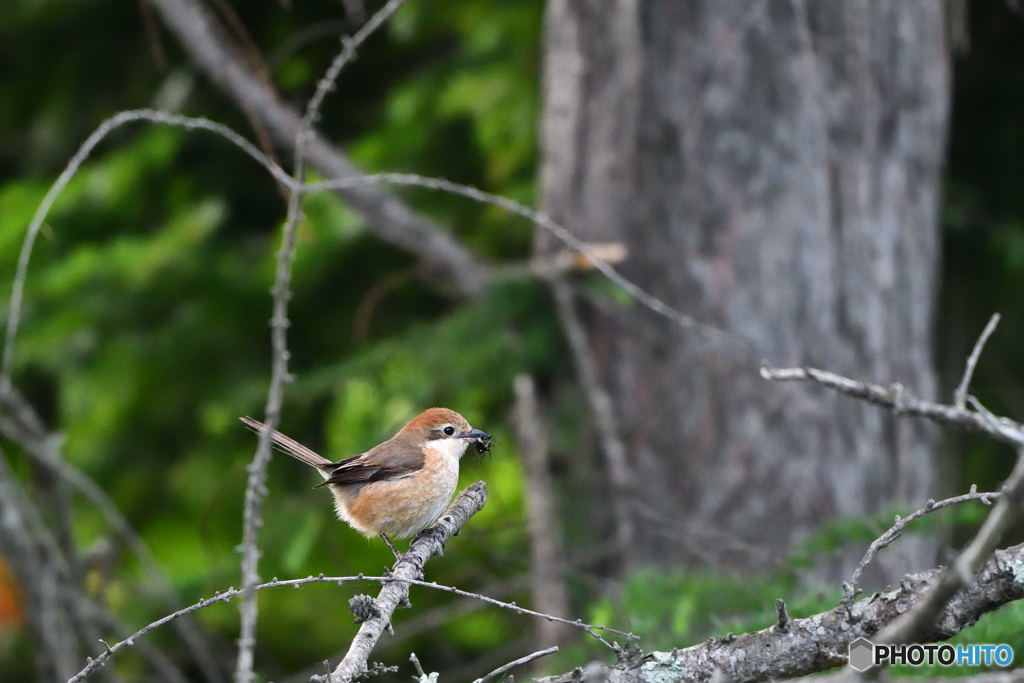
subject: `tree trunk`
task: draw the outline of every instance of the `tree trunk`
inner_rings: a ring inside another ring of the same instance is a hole
[[[551,0],[546,19],[542,186],[545,210],[579,237],[592,242],[622,241],[630,249],[623,273],[676,309],[753,341],[758,356],[776,365],[806,364],[879,381],[898,381],[927,397],[935,393],[932,341],[938,246],[937,209],[946,132],[950,79],[942,1],[768,0]],[[757,359],[633,307],[587,306],[580,312],[601,385],[610,394],[631,480],[608,487],[633,535],[625,556],[638,564],[698,558],[745,569],[759,567],[830,518],[886,511],[894,502],[922,502],[935,494],[935,439],[930,428],[807,386],[779,386],[759,379]]]

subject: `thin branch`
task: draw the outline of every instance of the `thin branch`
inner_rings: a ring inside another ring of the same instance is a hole
[[[259,528],[262,524],[262,502],[267,491],[265,483],[266,472],[272,453],[270,436],[278,426],[285,385],[292,380],[288,367],[289,352],[287,348],[288,302],[291,296],[290,287],[292,265],[298,224],[301,212],[301,189],[293,188],[289,197],[288,212],[281,246],[278,254],[275,281],[272,291],[273,313],[270,321],[272,346],[272,373],[264,412],[267,429],[260,433],[255,454],[247,469],[248,475],[244,498],[241,573],[244,593],[240,608],[240,631],[235,676],[237,683],[248,683],[253,677],[255,634],[258,606],[254,586],[259,582],[258,567],[259,554],[258,543]],[[301,174],[301,163],[297,162],[297,169]]]
[[[26,510],[29,505],[0,451],[0,554],[8,563],[19,585],[24,601],[27,630],[37,644],[34,658],[38,677],[42,680],[63,678],[73,672],[78,652],[78,642],[60,599],[61,579],[55,562],[47,562],[36,542],[40,528],[28,517],[35,512]],[[50,537],[49,543],[56,551],[56,542]]]
[[[328,93],[334,90],[337,79],[343,69],[355,56],[357,48],[388,20],[407,0],[390,0],[379,10],[350,38],[342,37],[343,47],[318,83],[316,91],[309,101],[297,135],[296,145],[305,147],[312,139],[314,134],[313,127],[318,120],[323,101]],[[304,155],[304,149],[300,152]]]
[[[904,611],[920,603],[941,578],[944,570],[937,568],[906,576],[897,588],[866,597],[847,607],[839,606],[828,611],[801,618],[791,618],[785,632],[775,624],[759,631],[715,638],[685,649],[650,652],[643,657],[622,661],[599,672],[593,680],[613,680],[624,683],[659,680],[709,681],[719,672],[728,680],[761,681],[802,676],[846,664],[848,643],[860,637],[873,638],[878,629],[897,620]],[[1024,563],[1024,543],[994,553],[973,583],[957,592],[917,642],[932,642],[949,638],[977,621],[982,615],[1010,602],[1024,598],[1024,583],[1021,579]],[[546,683],[569,683],[578,680],[571,673],[540,679]]]
[[[471,516],[483,508],[487,498],[487,488],[483,481],[471,485],[460,493],[437,522],[414,539],[406,553],[400,557],[393,567],[390,576],[392,580],[384,584],[373,604],[373,609],[362,623],[343,659],[327,677],[315,676],[310,680],[331,683],[348,683],[366,669],[368,658],[383,632],[390,626],[393,613],[398,606],[407,602],[410,584],[421,579],[426,562],[433,556],[440,553],[448,539],[456,534]]]
[[[410,661],[413,665],[417,675],[422,678],[427,676],[415,652],[411,652],[409,657]]]
[[[134,643],[140,655],[151,664],[156,674],[169,683],[188,683],[188,680],[171,659],[162,649],[147,642],[141,641]],[[81,604],[81,607],[91,615],[95,621],[101,624],[106,628],[121,634],[128,633],[128,628],[99,605],[88,600],[79,590],[68,598]]]
[[[483,601],[489,597],[500,597],[529,587],[529,574],[487,583],[477,591],[466,596],[458,596],[460,600],[430,609],[404,622],[401,628],[389,642],[391,647],[414,638],[423,633],[435,630],[444,624],[463,615],[487,608],[491,603]],[[614,553],[606,545],[575,558],[570,558],[558,568],[561,577],[580,577],[587,566],[611,557]],[[318,667],[308,666],[281,679],[278,683],[296,683],[308,681],[311,675],[317,673]],[[505,602],[495,606],[515,612],[519,608],[511,603]],[[548,610],[538,618],[546,621],[554,615]],[[343,651],[329,658],[340,660],[346,652]],[[608,630],[602,626],[589,625],[596,630]],[[580,628],[574,621],[571,627]]]
[[[301,125],[301,116],[282,101],[269,85],[260,80],[253,70],[223,36],[207,8],[198,0],[152,0],[153,4],[199,68],[216,84],[244,108],[256,113],[279,143],[293,150]],[[352,188],[341,193],[348,206],[363,217],[369,230],[381,238],[421,257],[427,266],[424,271],[451,286],[463,297],[474,298],[482,293],[490,278],[489,270],[481,260],[438,225],[418,214],[398,199],[370,188]],[[319,135],[314,134],[308,144],[309,160],[327,177],[343,177],[358,175],[359,171],[343,153]]]
[[[897,414],[924,417],[939,423],[949,424],[984,433],[996,440],[1017,447],[1024,446],[1024,426],[1005,417],[994,418],[980,412],[929,401],[919,398],[899,384],[885,386],[856,380],[834,373],[809,367],[778,369],[764,365],[761,369],[761,377],[775,381],[812,381],[845,394],[894,410]]]
[[[495,679],[513,669],[533,661],[547,655],[555,653],[559,651],[559,646],[553,646],[546,649],[537,651],[507,663],[501,666],[482,677],[475,680],[474,683],[483,683]]]
[[[181,604],[180,597],[143,538],[137,532],[102,488],[82,471],[60,457],[58,437],[49,432],[32,407],[9,383],[5,391],[0,389],[0,432],[19,445],[27,454],[62,478],[95,506],[125,545],[138,557],[150,584],[154,585],[158,594],[170,608],[175,609]],[[212,681],[221,680],[215,660],[199,627],[188,618],[176,623],[176,628],[194,656],[205,678]]]
[[[270,322],[273,354],[271,379],[265,409],[265,430],[260,433],[255,455],[248,468],[248,478],[245,490],[241,571],[244,592],[240,609],[241,622],[235,678],[237,683],[249,683],[253,677],[255,634],[258,613],[257,596],[253,588],[259,582],[258,567],[258,535],[262,520],[262,504],[265,493],[266,470],[272,454],[270,436],[278,426],[285,385],[293,379],[288,369],[289,352],[287,347],[288,303],[291,296],[290,286],[298,223],[301,219],[307,148],[313,137],[313,125],[326,96],[335,86],[335,82],[341,71],[355,56],[356,49],[407,0],[391,0],[350,39],[343,41],[343,47],[320,80],[298,128],[294,145],[295,162],[281,247],[278,254],[275,282],[272,290],[273,314]]]
[[[891,623],[875,638],[876,642],[918,642],[933,630],[943,610],[959,589],[971,583],[978,571],[998,544],[1004,530],[1020,516],[1024,495],[1024,429],[1012,420],[994,415],[966,394],[966,388],[984,343],[999,319],[995,315],[974,348],[962,382],[956,393],[958,403],[962,392],[966,401],[971,400],[973,412],[962,405],[945,405],[922,400],[897,384],[886,387],[851,379],[837,374],[811,368],[794,368],[779,370],[763,366],[761,372],[764,378],[774,380],[811,380],[852,396],[893,409],[899,415],[915,415],[983,432],[996,440],[1013,445],[1018,455],[1015,467],[1001,489],[999,499],[974,538],[956,559],[952,567],[944,571],[934,587],[912,608]]]
[[[101,123],[78,150],[37,208],[22,244],[8,308],[7,326],[0,377],[0,393],[11,376],[17,331],[20,324],[27,270],[34,243],[55,200],[96,146],[112,131],[128,123],[142,121],[215,133],[233,144],[264,167],[279,184],[292,191],[301,185],[303,194],[327,190],[350,189],[380,184],[421,187],[458,195],[478,202],[496,206],[528,220],[551,233],[575,251],[586,256],[588,266],[592,266],[643,306],[687,329],[695,329],[711,339],[743,348],[746,353],[755,353],[754,345],[747,338],[702,323],[670,306],[623,276],[610,264],[621,260],[621,253],[608,250],[607,245],[592,245],[581,240],[544,214],[508,198],[442,179],[399,173],[361,175],[306,185],[299,183],[253,144],[227,126],[201,117],[188,117],[161,111],[144,109],[121,112]],[[311,155],[316,151],[316,138],[311,141]],[[485,266],[475,262],[473,268],[486,270]],[[547,270],[542,266],[538,274],[546,274]],[[479,283],[474,285],[474,292],[479,292]],[[447,250],[448,245],[437,245]]]
[[[275,179],[291,187],[293,181],[285,172],[250,142],[226,126],[202,117],[188,117],[155,110],[141,109],[121,112],[102,122],[78,149],[58,178],[50,188],[37,208],[29,225],[19,253],[10,301],[8,305],[7,326],[0,375],[0,394],[11,381],[16,336],[20,321],[24,290],[29,262],[35,241],[49,212],[57,198],[98,144],[112,132],[125,124],[142,121],[194,130],[203,130],[214,133],[235,145],[265,168]]]
[[[476,600],[519,614],[558,622],[574,627],[598,639],[597,631],[613,633],[634,640],[636,635],[604,626],[584,623],[580,620],[571,620],[523,608],[514,603],[500,601],[484,595],[433,582],[392,575],[384,576],[359,575],[352,576],[311,576],[295,579],[274,579],[255,586],[256,591],[282,587],[299,588],[308,584],[329,583],[340,585],[357,582],[372,582],[384,585],[402,584],[426,588]],[[87,666],[68,682],[75,683],[82,680],[106,664],[113,655],[125,648],[135,646],[138,640],[152,631],[180,618],[219,603],[225,603],[242,595],[243,590],[230,587],[224,591],[190,605],[150,623],[109,647],[107,651],[87,660]],[[614,649],[612,645],[606,643],[608,647]]]
[[[1004,531],[1020,517],[1024,501],[1024,447],[1018,453],[1017,463],[1001,490],[1001,496],[979,531],[950,567],[943,572],[936,586],[916,605],[887,627],[878,636],[875,642],[890,643],[916,642],[933,628],[947,604],[957,591],[974,581],[978,572],[996,547]]]
[[[338,577],[316,576],[283,580],[275,579],[253,587],[256,591],[280,587],[297,587],[317,583],[342,584],[367,581],[383,584],[382,594],[399,598],[407,597],[410,584],[478,600],[516,613],[555,621],[575,627],[602,641],[596,631],[604,631],[630,638],[636,638],[631,634],[601,626],[584,623],[580,620],[569,620],[523,608],[513,603],[502,602],[487,596],[416,578],[427,560],[433,555],[463,526],[470,516],[481,509],[486,500],[487,488],[483,482],[475,482],[459,495],[437,523],[414,540],[405,556],[397,562],[389,576],[370,576],[362,575]],[[184,616],[218,603],[227,602],[243,594],[243,590],[232,588],[178,610],[144,626],[126,638],[112,645],[97,656],[87,660],[87,665],[68,682],[77,683],[106,664],[112,656],[124,648],[132,647],[139,638],[160,627]],[[383,619],[389,623],[394,609],[402,600],[396,599],[389,612],[364,623],[364,627],[372,622],[379,624],[377,639],[384,628]],[[381,609],[381,596],[375,602]],[[354,642],[361,638],[358,633]]]
[[[860,579],[864,571],[879,550],[885,548],[900,537],[904,528],[914,521],[925,515],[947,507],[970,501],[979,501],[988,506],[1002,495],[998,492],[977,492],[976,486],[972,485],[971,492],[939,501],[929,500],[925,506],[904,517],[897,515],[894,524],[885,532],[872,542],[850,578],[849,582],[844,583],[842,604],[849,604],[855,596],[861,592]]]
[[[994,331],[1000,320],[1000,313],[994,313],[989,320],[975,344],[972,351],[967,360],[964,372],[960,383],[954,393],[954,406],[960,409],[964,408],[967,396],[968,389],[981,353],[988,339]]]
[[[710,340],[740,349],[747,355],[759,355],[753,342],[742,336],[701,322],[671,306],[625,277],[598,253],[599,249],[582,240],[542,212],[503,196],[492,194],[471,186],[464,185],[444,179],[401,173],[383,173],[343,177],[307,185],[304,190],[310,194],[317,191],[347,189],[382,184],[419,187],[453,194],[481,203],[498,207],[527,219],[537,226],[549,232],[572,249],[585,255],[594,268],[643,306],[685,329],[701,333]]]

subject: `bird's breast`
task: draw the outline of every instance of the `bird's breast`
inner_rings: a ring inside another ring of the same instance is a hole
[[[336,507],[341,518],[366,536],[371,537],[384,533],[391,537],[403,538],[414,535],[434,522],[444,511],[451,499],[457,485],[459,473],[459,460],[445,449],[434,448],[429,445],[424,448],[424,462],[422,468],[405,477],[373,482],[363,486],[353,497],[341,491],[335,492]]]

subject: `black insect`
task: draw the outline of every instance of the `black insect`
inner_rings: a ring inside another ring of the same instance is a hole
[[[479,438],[474,442],[474,446],[478,454],[484,454],[489,453],[494,444],[494,438],[488,437],[486,438]]]

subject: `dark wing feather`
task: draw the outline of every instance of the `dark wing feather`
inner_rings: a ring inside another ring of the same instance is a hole
[[[407,477],[422,468],[424,464],[424,457],[421,449],[401,442],[393,438],[362,454],[339,461],[332,466],[321,468],[330,475],[320,486],[331,484],[340,485],[358,485],[377,481]]]

